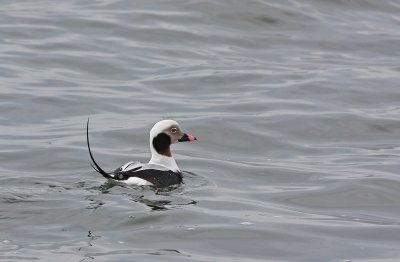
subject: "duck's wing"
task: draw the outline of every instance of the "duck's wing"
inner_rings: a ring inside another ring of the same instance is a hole
[[[143,163],[135,161],[131,161],[123,165],[115,170],[114,173],[116,172],[131,171],[139,170],[139,169],[143,168]]]
[[[163,170],[150,168],[146,165],[140,167],[137,166],[128,170],[117,170],[111,175],[115,180],[126,183],[131,184],[148,185],[152,185],[156,187],[167,187],[171,185],[182,183],[182,177],[181,173],[172,171],[167,169]],[[152,184],[147,184],[140,180],[144,180]]]

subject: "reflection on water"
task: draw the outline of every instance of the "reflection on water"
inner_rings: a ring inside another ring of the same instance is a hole
[[[83,252],[94,245],[95,240],[101,238],[101,236],[99,236],[93,235],[91,231],[88,231],[87,238],[88,236],[89,240],[86,246],[79,247],[78,251],[81,252]],[[96,258],[87,254],[84,255],[85,258],[79,261],[91,260]]]
[[[196,205],[196,201],[177,197],[176,195],[182,195],[184,192],[184,188],[187,184],[175,185],[164,188],[157,188],[150,186],[143,186],[127,185],[122,183],[118,183],[114,181],[107,180],[105,183],[98,187],[94,187],[90,188],[90,191],[98,191],[102,194],[111,194],[125,197],[130,199],[134,202],[144,204],[154,210],[167,210],[176,207],[187,205]],[[87,208],[96,210],[105,204],[105,203],[92,195],[85,198],[90,202]],[[191,178],[196,178],[195,173],[183,172],[184,176],[189,180]],[[197,183],[202,179],[197,179],[189,182],[195,189]],[[171,199],[177,200],[172,202]]]

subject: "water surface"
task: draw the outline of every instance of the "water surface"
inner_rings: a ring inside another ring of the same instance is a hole
[[[399,47],[400,5],[398,1],[325,1],[321,0],[299,1],[138,1],[116,0],[81,1],[3,1],[0,17],[0,185],[0,261],[155,261],[398,261],[400,234],[400,180],[399,175],[400,135],[400,82]],[[85,138],[87,117],[91,118],[91,139],[95,156],[104,169],[111,170],[130,160],[149,161],[148,133],[152,125],[161,119],[172,118],[178,120],[186,131],[194,134],[200,139],[195,143],[174,145],[173,153],[184,174],[185,184],[168,190],[156,190],[146,187],[127,187],[109,184],[90,167]]]

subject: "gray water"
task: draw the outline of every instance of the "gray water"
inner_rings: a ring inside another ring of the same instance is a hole
[[[400,62],[400,2],[396,0],[222,1],[138,1],[116,0],[56,1],[3,1],[0,9],[0,261],[338,261],[400,261]],[[149,161],[148,131],[156,121],[171,118],[178,120],[184,130],[198,136],[198,142],[174,145],[173,153],[184,175],[184,185],[166,190],[109,184],[91,168],[85,140],[86,120],[91,117],[91,141],[95,157],[105,170],[112,170],[130,160]]]

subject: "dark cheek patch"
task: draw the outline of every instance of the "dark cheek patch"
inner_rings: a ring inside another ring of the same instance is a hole
[[[161,133],[154,137],[152,142],[155,149],[159,154],[170,156],[170,152],[169,147],[170,149],[171,140],[170,136],[164,133]]]

